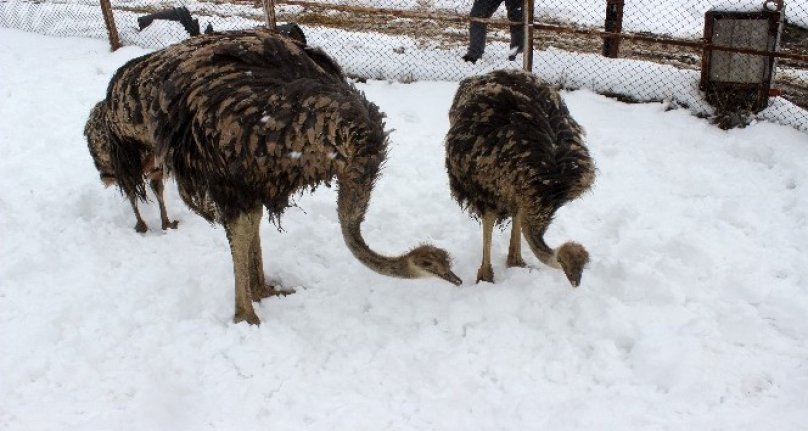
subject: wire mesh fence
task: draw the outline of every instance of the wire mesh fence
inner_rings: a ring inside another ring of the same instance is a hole
[[[703,116],[714,112],[699,88],[703,49],[699,46],[705,31],[705,13],[712,9],[745,11],[762,9],[765,0],[576,0],[564,1],[536,0],[533,18],[534,71],[548,81],[567,88],[584,88],[630,101],[666,101],[687,107]],[[319,46],[336,58],[348,74],[357,78],[393,80],[407,82],[418,80],[455,80],[496,69],[522,67],[521,55],[514,56],[507,12],[522,0],[475,0],[489,9],[476,16],[490,16],[494,22],[488,24],[483,54],[474,63],[462,59],[469,51],[469,15],[473,8],[482,9],[472,0],[275,0],[274,10],[278,23],[295,22],[302,28],[309,45]],[[195,31],[222,31],[265,25],[264,0],[202,0],[192,1],[112,0],[113,17],[123,44],[158,49],[186,38]],[[0,25],[51,35],[107,38],[99,0],[0,0]],[[808,62],[801,58],[777,60],[773,88],[782,94],[769,100],[769,107],[758,116],[808,131]],[[785,24],[780,39],[780,52],[808,56],[808,0],[785,0],[784,5]],[[621,38],[616,56],[605,57],[602,30],[615,31],[607,26],[608,6],[621,3],[621,34],[646,36],[641,40]],[[187,9],[187,15],[180,18],[144,20],[147,15],[169,11],[178,6]]]

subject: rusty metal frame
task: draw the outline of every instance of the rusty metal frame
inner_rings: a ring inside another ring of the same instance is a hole
[[[708,49],[771,57],[778,58],[782,58],[808,62],[808,54],[800,54],[784,52],[772,52],[761,50],[749,49],[718,45],[711,44],[702,40],[698,41],[664,38],[636,34],[624,33],[615,33],[596,30],[571,28],[567,27],[534,23],[534,28],[539,30],[560,33],[569,33],[604,37],[611,36],[618,37],[622,39],[659,44],[688,47],[700,49]]]
[[[750,92],[755,94],[754,108],[758,110],[766,107],[768,100],[775,68],[775,57],[767,54],[766,76],[762,77],[762,83],[747,83],[715,82],[710,80],[712,51],[707,43],[703,51],[700,83],[699,88],[707,93],[708,100],[712,99],[711,93],[720,92]],[[707,41],[713,39],[715,20],[726,18],[757,20],[763,20],[767,21],[769,35],[774,35],[779,39],[779,30],[783,12],[707,12],[705,18],[704,35]],[[773,49],[777,49],[777,44],[774,45]]]
[[[605,31],[615,33],[622,33],[623,14],[624,4],[624,0],[607,0],[604,28]],[[603,42],[602,55],[611,58],[617,58],[619,55],[619,49],[621,38],[612,36],[603,37]]]
[[[533,29],[532,24],[534,13],[534,0],[524,0],[523,7],[523,25],[525,29],[524,33],[523,50],[523,69],[532,73],[533,65]]]
[[[275,11],[275,0],[263,0],[263,5],[265,17],[266,24],[267,28],[273,30],[277,30],[276,16]]]
[[[104,21],[106,27],[111,48],[114,51],[120,48],[121,44],[111,7],[110,0],[100,0],[100,4]]]

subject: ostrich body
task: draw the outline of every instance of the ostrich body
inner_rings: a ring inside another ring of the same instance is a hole
[[[113,146],[112,141],[115,137],[109,129],[107,121],[108,105],[105,100],[96,104],[91,111],[83,133],[87,140],[89,150],[101,180],[105,187],[116,184],[123,194],[127,196],[136,218],[135,231],[142,233],[149,229],[139,214],[137,201],[146,199],[144,181],[148,180],[151,188],[158,201],[161,220],[163,230],[177,228],[178,221],[169,221],[163,195],[164,186],[163,181],[163,172],[155,168],[153,150],[153,146],[142,140],[130,139],[125,142],[119,142]],[[114,148],[118,150],[126,150],[130,152],[129,156],[116,158],[115,161],[124,165],[114,166],[111,152]],[[146,131],[141,129],[141,136]]]
[[[369,268],[384,275],[406,278],[436,276],[460,285],[460,281],[451,271],[448,253],[430,245],[419,246],[399,257],[387,257],[372,251],[362,238],[360,227],[369,204],[371,192],[387,153],[387,142],[382,113],[348,82],[338,65],[326,54],[265,29],[254,30],[198,36],[127,63],[118,71],[110,84],[108,98],[114,115],[121,120],[120,128],[127,128],[126,119],[143,120],[153,140],[157,164],[175,177],[181,198],[196,212],[211,223],[223,224],[229,241],[235,272],[235,320],[259,324],[251,302],[279,292],[264,283],[259,227],[264,207],[272,220],[279,220],[293,195],[337,179],[339,185],[337,203],[343,239],[355,257]]]
[[[572,117],[558,93],[532,74],[521,71],[496,71],[465,79],[460,84],[450,109],[450,129],[446,138],[446,162],[452,196],[460,205],[483,222],[483,257],[476,281],[494,282],[490,260],[490,244],[494,225],[512,217],[512,226],[507,266],[525,266],[521,253],[521,237],[523,233],[532,251],[540,261],[549,266],[562,269],[574,288],[580,283],[582,272],[588,260],[588,253],[580,244],[569,242],[554,250],[546,244],[543,237],[558,208],[577,197],[590,188],[595,176],[594,164],[583,141],[584,131]]]

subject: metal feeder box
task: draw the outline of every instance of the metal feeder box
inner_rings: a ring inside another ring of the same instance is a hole
[[[775,68],[775,57],[711,49],[709,45],[724,46],[740,49],[774,52],[778,50],[782,16],[780,7],[771,7],[768,11],[771,2],[767,2],[757,11],[736,11],[714,10],[705,13],[704,39],[706,43],[702,58],[702,69],[700,87],[705,92],[707,101],[722,111],[729,112],[745,111],[758,112],[767,106]]]

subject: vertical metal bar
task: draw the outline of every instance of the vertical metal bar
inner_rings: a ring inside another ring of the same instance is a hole
[[[604,26],[604,31],[612,33],[622,33],[623,10],[624,6],[624,0],[607,0],[606,15]],[[618,36],[609,36],[603,38],[603,47],[602,52],[603,56],[616,59],[619,55],[619,46],[622,39]]]
[[[266,26],[270,29],[277,30],[276,18],[275,13],[275,0],[263,0],[264,10],[265,14]]]
[[[534,28],[533,24],[534,12],[534,0],[524,0],[523,11],[524,34],[523,53],[523,69],[529,72],[532,72],[533,64],[533,36]]]
[[[709,78],[712,59],[712,51],[709,46],[713,43],[713,30],[714,12],[709,11],[705,13],[704,24],[705,22],[703,40],[707,43],[702,48],[702,60],[701,69],[700,90],[707,90],[710,79]]]
[[[114,51],[121,47],[119,36],[112,11],[110,0],[100,0],[100,4],[105,25],[107,29],[109,42],[112,50]]]
[[[782,31],[784,18],[783,5],[782,0],[775,3],[779,9],[767,13],[768,17],[768,41],[766,49],[773,53],[779,51],[780,45],[780,39]],[[766,60],[766,73],[762,84],[759,91],[758,99],[761,110],[768,106],[768,102],[777,66],[777,59],[770,55]]]

